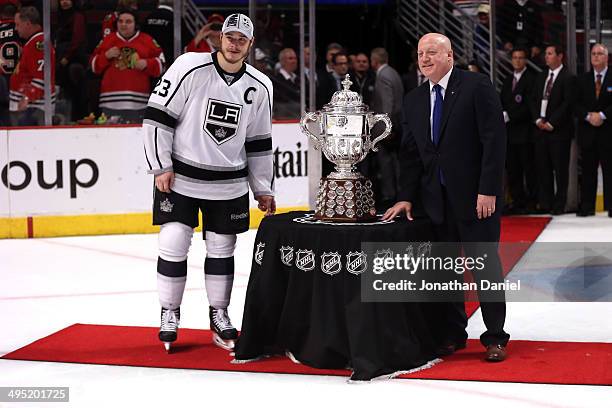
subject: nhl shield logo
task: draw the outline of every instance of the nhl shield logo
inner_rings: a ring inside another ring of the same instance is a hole
[[[294,248],[290,246],[284,247],[286,246],[282,246],[279,251],[280,251],[280,258],[282,263],[287,266],[292,266],[293,259],[294,255]]]
[[[375,269],[374,273],[377,274],[381,274],[393,268],[388,268],[384,266],[385,264],[385,260],[388,259],[393,259],[394,255],[390,248],[386,248],[388,249],[377,250],[374,255],[374,259],[381,259],[380,264],[383,265],[383,270],[379,272],[378,273]],[[375,261],[375,265],[377,262]]]
[[[265,243],[259,242],[257,245],[255,254],[254,258],[255,262],[261,266],[262,264],[265,248]]]
[[[295,264],[297,268],[303,271],[309,271],[315,268],[315,253],[311,250],[298,250],[296,255]]]
[[[237,104],[213,99],[209,99],[208,102],[205,121],[203,127],[204,131],[219,145],[224,143],[231,139],[236,135],[241,115],[242,106]]]
[[[321,258],[321,270],[325,273],[329,275],[334,275],[340,272],[342,267],[340,254],[337,252],[332,252],[330,253],[324,252]]]
[[[367,257],[364,251],[358,252],[351,252],[346,256],[347,260],[346,267],[347,271],[355,275],[359,275],[365,271],[367,267]]]

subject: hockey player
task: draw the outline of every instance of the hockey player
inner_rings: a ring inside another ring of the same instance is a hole
[[[258,203],[258,208],[268,215],[275,212],[276,206],[273,194],[273,164],[271,130],[272,82],[263,74],[244,62],[253,43],[253,28],[250,18],[241,14],[231,14],[224,22],[221,33],[221,50],[214,53],[187,53],[180,56],[159,81],[150,97],[143,124],[146,161],[150,172],[155,175],[155,188],[153,211],[153,224],[161,226],[159,237],[159,254],[157,270],[158,293],[161,305],[161,324],[159,337],[169,351],[171,343],[176,340],[180,317],[180,307],[187,276],[187,256],[194,228],[198,225],[198,210],[202,210],[207,253],[205,263],[205,285],[209,303],[209,317],[214,343],[227,350],[233,349],[237,333],[227,313],[234,277],[234,252],[237,234],[249,230],[249,185]]]
[[[10,77],[18,63],[21,51],[21,42],[18,34],[15,28],[15,23],[14,19],[18,7],[11,3],[0,4],[0,126],[9,126],[10,122],[9,115],[9,87]]]
[[[94,73],[103,75],[100,90],[99,105],[107,117],[120,116],[124,122],[141,122],[150,93],[151,79],[161,76],[164,65],[164,56],[161,48],[151,36],[136,29],[136,17],[133,11],[125,10],[120,12],[117,22],[118,31],[104,38],[94,51],[91,60],[91,68]]]

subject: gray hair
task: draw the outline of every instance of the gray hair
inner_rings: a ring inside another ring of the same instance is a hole
[[[372,59],[375,59],[382,64],[384,64],[388,63],[388,53],[384,48],[380,47],[376,48],[375,48],[371,51],[371,55]]]

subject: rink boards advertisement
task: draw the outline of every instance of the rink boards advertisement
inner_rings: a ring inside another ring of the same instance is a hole
[[[156,230],[149,225],[153,190],[153,176],[147,173],[140,127],[127,126],[123,127],[80,127],[0,130],[0,238],[13,237],[132,232],[151,232]],[[273,151],[275,163],[275,181],[277,206],[280,210],[303,209],[308,206],[307,139],[300,133],[298,123],[273,125]],[[258,220],[255,200],[251,204],[254,221]]]

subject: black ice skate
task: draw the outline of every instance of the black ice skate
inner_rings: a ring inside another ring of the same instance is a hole
[[[231,323],[226,309],[216,309],[212,307],[209,307],[209,311],[210,327],[213,333],[213,342],[218,346],[229,351],[233,351],[236,341],[238,337],[238,333]]]
[[[161,312],[161,324],[159,334],[159,340],[164,342],[164,346],[167,352],[170,352],[171,345],[177,338],[177,334],[178,328],[180,321],[180,308],[174,309],[167,309],[162,307]]]

